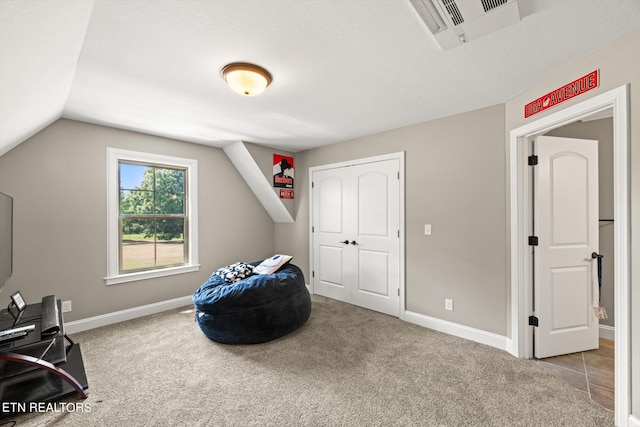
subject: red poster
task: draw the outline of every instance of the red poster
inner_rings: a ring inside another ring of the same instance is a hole
[[[273,186],[283,188],[294,188],[294,158],[277,154],[273,154]]]
[[[283,199],[294,199],[294,190],[290,189],[281,189],[279,190],[280,198]]]
[[[551,92],[529,103],[524,106],[524,117],[527,118],[531,116],[591,90],[599,86],[599,70],[594,70],[586,75]]]

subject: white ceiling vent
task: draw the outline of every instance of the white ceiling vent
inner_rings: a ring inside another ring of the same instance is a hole
[[[521,19],[518,0],[409,0],[443,49],[447,49],[481,37],[485,35],[520,21]]]

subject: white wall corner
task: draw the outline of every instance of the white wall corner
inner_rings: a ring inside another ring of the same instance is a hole
[[[294,220],[278,196],[274,192],[272,187],[247,149],[242,141],[237,141],[224,147],[223,150],[246,182],[257,198],[274,221],[280,223],[294,223]]]
[[[640,418],[637,417],[633,415],[631,415],[629,416],[628,425],[630,427],[640,427]]]

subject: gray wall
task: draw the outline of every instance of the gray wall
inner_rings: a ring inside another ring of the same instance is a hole
[[[215,268],[240,260],[251,261],[269,257],[274,251],[274,224],[222,150],[143,134],[66,120],[59,120],[12,150],[0,157],[0,191],[14,196],[14,274],[0,296],[0,302],[8,303],[10,294],[15,290],[20,290],[28,302],[38,302],[44,295],[53,294],[64,300],[72,300],[73,311],[65,315],[65,322],[190,295],[207,279]],[[198,159],[199,199],[199,258],[202,266],[199,272],[108,286],[103,283],[106,271],[106,146],[159,154]],[[228,199],[233,199],[229,206],[224,202]]]
[[[564,103],[562,107],[567,107],[623,85],[629,84],[630,104],[629,144],[630,192],[630,226],[632,231],[630,236],[630,262],[631,288],[630,292],[631,334],[631,354],[632,366],[640,367],[640,301],[640,231],[640,168],[640,95],[640,55],[634,55],[640,45],[640,29],[630,32],[612,44],[596,52],[565,69],[554,72],[540,84],[523,93],[505,104],[506,131],[517,128],[532,120],[523,118],[523,106],[532,100],[546,93],[596,69],[600,69],[601,77],[600,87]],[[631,369],[632,393],[631,391],[632,413],[635,417],[640,418],[640,369]],[[536,119],[555,112],[560,108],[556,107],[535,115]]]
[[[504,107],[499,105],[299,153],[296,157],[296,224],[276,224],[276,250],[293,254],[310,283],[309,250],[309,212],[308,169],[313,166],[401,151],[406,151],[405,177],[406,199],[406,310],[506,336],[508,293],[505,244],[506,239],[504,123]],[[444,298],[454,299],[454,312],[444,311]],[[424,223],[433,224],[432,236],[424,236]]]
[[[599,177],[599,219],[612,219],[614,214],[613,207],[613,120],[609,118],[584,122],[577,122],[552,130],[546,134],[550,136],[598,140]],[[602,264],[602,277],[601,302],[607,313],[608,319],[599,320],[601,325],[614,326],[614,272],[613,268],[614,262],[614,243],[613,222],[599,222],[599,253],[603,255]]]

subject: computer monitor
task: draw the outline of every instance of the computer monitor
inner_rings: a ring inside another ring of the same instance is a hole
[[[0,292],[13,272],[13,198],[10,196],[0,192]]]

